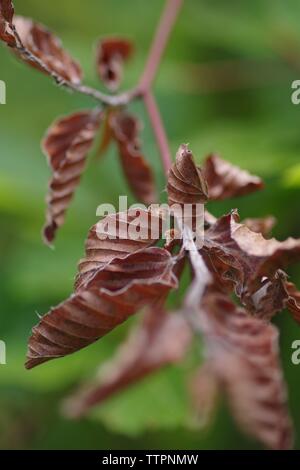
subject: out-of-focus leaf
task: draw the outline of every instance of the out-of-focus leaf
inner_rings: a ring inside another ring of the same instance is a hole
[[[11,0],[0,0],[0,40],[4,41],[8,45],[14,48],[16,41],[13,30],[11,28],[12,23],[14,14],[14,8],[13,4]]]
[[[212,365],[208,362],[207,362],[195,372],[189,384],[192,406],[192,425],[196,427],[202,428],[207,426],[211,423],[216,407],[219,389],[219,383],[217,378],[213,371]]]
[[[14,6],[12,1],[10,0],[0,0],[0,18],[2,17],[3,19],[9,23],[12,23],[13,18],[14,14]]]
[[[104,423],[107,428],[117,433],[121,433],[133,437],[137,437],[147,431],[152,433],[161,430],[167,432],[176,432],[179,428],[184,428],[187,423],[187,416],[189,408],[189,403],[185,383],[185,371],[177,366],[169,366],[137,383],[134,387],[130,387],[122,393],[114,396],[100,406],[91,410],[90,418]]]
[[[228,397],[229,403],[235,418],[243,430],[260,441],[266,446],[272,449],[290,449],[293,441],[293,431],[287,407],[287,400],[286,389],[280,365],[278,349],[278,333],[275,327],[260,320],[249,316],[244,310],[237,307],[229,300],[212,289],[204,298],[200,311],[207,347],[207,352],[209,360]]]
[[[105,38],[98,43],[96,62],[97,70],[99,77],[110,91],[115,92],[119,87],[123,78],[123,70],[124,62],[130,58],[133,52],[133,44],[127,39],[115,37],[110,38]]]
[[[78,417],[84,414],[92,407],[101,403],[123,389],[143,379],[148,375],[169,364],[181,361],[184,357],[191,340],[191,331],[183,317],[176,314],[168,314],[159,308],[154,307],[149,309],[139,326],[132,332],[126,342],[122,344],[114,358],[102,366],[96,379],[89,385],[85,386],[65,403],[65,412],[72,417]]]
[[[124,173],[128,183],[133,193],[137,199],[147,205],[154,203],[157,199],[153,172],[151,167],[144,157],[141,151],[141,144],[139,139],[139,135],[141,128],[139,120],[135,117],[127,113],[122,112],[111,116],[110,123],[115,139],[118,143],[119,153]]]

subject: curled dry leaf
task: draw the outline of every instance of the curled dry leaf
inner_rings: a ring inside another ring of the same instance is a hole
[[[11,28],[14,15],[14,8],[13,4],[11,0],[0,0],[0,40],[4,41],[8,46],[13,47],[16,45],[16,41],[13,29]]]
[[[214,372],[224,388],[228,397],[229,403],[235,418],[243,430],[271,449],[288,449],[292,446],[293,438],[292,428],[286,403],[287,399],[286,390],[279,359],[278,348],[278,333],[275,327],[260,320],[249,316],[246,311],[237,307],[226,297],[216,293],[213,289],[207,291],[202,303],[200,311],[207,348],[208,357]]]
[[[85,167],[86,159],[88,153],[92,146],[101,121],[101,114],[89,111],[84,111],[56,120],[50,128],[43,143],[43,149],[48,158],[49,165],[53,173],[49,187],[49,193],[47,199],[48,206],[47,215],[47,220],[44,232],[44,238],[47,243],[51,243],[55,236],[56,230],[64,223],[65,213],[73,197]]]
[[[300,293],[294,284],[290,282],[286,282],[285,284],[285,288],[288,295],[287,307],[292,314],[293,318],[299,323],[300,323]]]
[[[289,238],[282,242],[279,241],[274,238],[267,240],[260,234],[251,231],[244,225],[239,223],[235,216],[232,219],[231,231],[233,240],[237,243],[240,249],[249,256],[257,260],[256,270],[252,276],[258,278],[266,276],[271,277],[276,273],[278,269],[282,269],[295,262],[300,259],[300,240]]]
[[[95,271],[99,269],[116,258],[123,258],[130,254],[155,244],[160,237],[161,222],[160,217],[149,210],[147,211],[131,209],[130,211],[114,214],[110,214],[90,229],[86,242],[85,249],[86,249],[85,258],[79,262],[78,271],[74,287],[78,290],[94,275]],[[133,231],[135,236],[130,237],[129,234],[133,235]],[[155,228],[157,226],[157,230],[151,230]]]
[[[111,116],[110,122],[114,137],[118,145],[122,166],[128,183],[133,193],[137,199],[147,205],[156,201],[157,197],[155,187],[154,176],[151,167],[145,159],[141,151],[141,144],[139,138],[141,127],[140,123],[136,117],[124,112],[120,112]]]
[[[190,204],[205,203],[208,199],[208,191],[206,181],[201,169],[196,166],[194,161],[192,152],[189,149],[187,145],[183,144],[179,149],[176,156],[176,161],[170,170],[168,177],[168,183],[167,187],[169,204],[170,206],[177,204],[181,206],[184,204]]]
[[[106,38],[100,41],[97,49],[96,64],[98,74],[101,79],[109,90],[113,92],[117,91],[123,79],[123,70],[124,62],[130,58],[133,52],[133,44],[128,39],[113,37],[115,38]]]
[[[207,269],[202,257],[195,249],[188,252],[194,273],[194,280],[186,295],[182,311],[195,331],[202,334],[205,340],[207,358],[210,365],[210,373],[215,375],[214,387],[218,381],[226,392],[235,418],[244,431],[259,440],[265,445],[273,449],[286,449],[292,447],[292,428],[286,403],[287,401],[285,385],[279,361],[278,348],[278,334],[276,328],[262,320],[250,316],[245,309],[239,308],[229,300],[228,296],[219,291]],[[187,235],[184,242],[191,248],[191,242]],[[208,398],[204,396],[203,402]]]
[[[165,297],[170,289],[177,287],[177,279],[173,272],[174,260],[166,250],[158,248],[147,248],[124,258],[115,260],[97,271],[91,280],[75,294],[46,314],[33,330],[29,343],[26,367],[29,369],[52,359],[68,355],[85,347],[94,342],[122,323],[141,308],[156,302]]]
[[[12,0],[0,0],[0,17],[2,18],[9,23],[13,23],[12,22],[14,14],[14,6]]]
[[[184,358],[191,340],[191,332],[184,318],[176,314],[168,314],[157,307],[148,310],[139,326],[132,331],[125,343],[121,345],[114,358],[102,366],[96,379],[89,385],[83,388],[67,401],[64,410],[67,415],[73,417],[78,417],[84,414],[92,407],[101,403],[126,387],[135,383],[152,373],[169,364],[180,362]]]
[[[60,39],[57,37],[44,26],[38,23],[36,23],[30,19],[19,16],[14,18],[14,24],[24,47],[33,55],[39,59],[48,69],[50,74],[53,73],[61,77],[61,81],[66,81],[75,84],[80,84],[82,77],[82,71],[80,65],[70,56],[68,52],[64,50]],[[15,51],[19,57],[33,67],[45,72],[44,68],[38,66],[36,62],[31,61],[29,57],[17,51]]]
[[[191,397],[192,411],[192,422],[191,424],[197,428],[202,428],[207,426],[211,423],[216,406],[218,396],[219,386],[220,385],[211,365],[208,360],[201,368],[195,372],[190,382],[189,387]]]
[[[284,271],[278,270],[271,281],[266,278],[262,283],[262,287],[255,292],[248,301],[248,309],[257,317],[269,320],[277,313],[281,311],[286,307],[289,297],[285,286],[287,277]]]
[[[206,231],[204,245],[202,253],[209,268],[220,286],[226,286],[230,291],[234,287],[236,293],[248,308],[252,308],[257,304],[257,300],[265,298],[259,294],[255,300],[252,296],[266,285],[267,281],[277,283],[278,292],[283,292],[278,281],[278,270],[283,269],[300,258],[300,241],[291,238],[281,242],[274,239],[267,240],[260,234],[253,232],[245,224],[240,224],[237,211],[232,211],[232,213],[221,218]],[[280,299],[274,299],[276,310]],[[268,286],[270,293],[274,287]],[[285,298],[281,299],[284,305]]]
[[[223,200],[228,198],[232,198],[248,194],[263,188],[263,182],[259,177],[251,175],[251,174],[225,161],[216,155],[211,155],[206,160],[203,167],[203,171],[209,187],[209,198],[212,200]]]
[[[265,238],[269,237],[276,223],[276,219],[272,216],[268,216],[264,218],[248,218],[243,220],[243,224],[244,224],[252,231],[257,233],[261,233]]]

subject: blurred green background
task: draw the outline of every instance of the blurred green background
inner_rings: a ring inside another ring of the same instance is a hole
[[[48,78],[18,62],[5,47],[0,47],[0,78],[7,83],[7,106],[0,106],[0,209],[1,225],[0,240],[1,266],[0,295],[1,301],[0,338],[7,342],[7,365],[0,368],[0,449],[135,449],[139,448],[186,449],[217,449],[258,448],[256,443],[241,435],[232,421],[224,403],[220,404],[214,423],[206,431],[191,427],[191,412],[185,387],[192,364],[169,368],[149,378],[95,410],[84,421],[66,421],[60,414],[61,400],[83,380],[92,376],[97,366],[112,354],[129,329],[127,324],[94,345],[70,357],[47,364],[28,373],[23,366],[29,332],[37,320],[37,313],[44,313],[70,293],[77,262],[83,253],[83,245],[88,229],[96,220],[96,207],[103,202],[117,203],[118,194],[127,194],[128,189],[119,168],[115,149],[111,148],[104,159],[96,161],[91,154],[90,164],[53,250],[43,246],[40,235],[44,219],[44,201],[49,171],[40,148],[40,141],[47,127],[57,116],[93,106],[92,100],[68,93],[55,87]],[[300,108],[291,104],[291,82],[300,78],[300,0],[187,0],[173,34],[155,86],[155,91],[167,129],[173,154],[180,143],[189,142],[199,161],[211,151],[263,177],[267,186],[263,192],[238,200],[215,204],[211,209],[218,216],[237,206],[242,217],[275,215],[279,222],[273,234],[282,239],[289,235],[300,237],[299,201],[300,195]],[[98,87],[93,61],[95,44],[99,36],[115,33],[131,37],[137,44],[136,55],[127,69],[124,87],[133,85],[141,72],[157,20],[164,2],[160,0],[87,0],[15,1],[17,13],[35,18],[58,33],[67,49],[82,62],[87,83]],[[291,364],[291,342],[300,338],[300,328],[284,313],[274,320],[280,326],[283,363],[290,394],[290,408],[296,427],[300,432],[300,409],[299,405],[300,367]],[[152,133],[140,103],[131,107],[145,118],[144,142],[145,152],[155,169],[160,190],[164,189],[164,179]],[[297,265],[289,271],[300,288],[300,269]],[[295,446],[300,449],[300,436]]]

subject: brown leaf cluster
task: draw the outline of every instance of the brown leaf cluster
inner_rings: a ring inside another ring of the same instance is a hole
[[[80,261],[73,295],[42,318],[30,337],[27,367],[31,368],[43,362],[75,352],[100,338],[145,306],[146,314],[113,359],[102,366],[97,379],[84,386],[66,402],[65,411],[70,416],[79,417],[94,406],[166,365],[184,360],[192,341],[201,335],[205,345],[205,364],[195,375],[190,387],[197,416],[206,421],[212,416],[217,396],[222,391],[226,396],[233,415],[242,429],[268,447],[274,449],[291,448],[293,433],[287,405],[287,394],[280,363],[277,330],[269,321],[277,313],[287,307],[298,323],[300,318],[300,294],[283,269],[300,259],[300,241],[291,238],[281,242],[273,238],[267,238],[274,224],[274,218],[239,220],[237,209],[217,219],[206,210],[204,244],[197,249],[192,229],[183,225],[180,239],[176,230],[168,230],[165,248],[155,247],[163,233],[153,240],[147,230],[152,219],[162,216],[149,210],[143,213],[143,230],[149,236],[133,240],[126,236],[136,223],[135,212],[112,214],[91,229],[86,244],[86,256]],[[186,145],[181,145],[168,178],[168,195],[170,204],[196,204],[209,202],[209,195],[213,193],[206,176],[207,159],[202,170],[195,163],[193,155]],[[226,181],[210,180],[213,188],[223,184],[226,198],[248,193],[262,187],[259,179],[225,163],[229,176]],[[166,312],[164,305],[168,292],[178,287],[185,259],[190,262],[192,282],[186,293],[180,309],[176,312]],[[118,237],[102,237],[111,222],[118,228]],[[127,135],[136,135],[136,123],[129,120]],[[232,300],[233,292],[238,300],[235,304]]]
[[[49,161],[53,174],[49,184],[49,192],[47,199],[46,225],[44,229],[44,239],[48,244],[53,242],[57,230],[64,223],[65,215],[85,167],[86,159],[102,122],[104,122],[103,140],[101,144],[101,152],[105,151],[112,140],[116,143],[124,175],[132,192],[138,200],[148,205],[157,200],[153,171],[143,154],[140,138],[142,127],[136,117],[120,109],[113,111],[109,108],[101,112],[97,109],[79,112],[55,121],[48,130],[46,138],[43,143],[43,149]],[[18,58],[38,70],[54,78],[58,84],[70,84],[71,88],[81,85],[83,74],[81,67],[64,48],[59,38],[47,28],[31,19],[20,16],[14,16],[14,9],[11,0],[0,0],[0,40],[7,44]],[[96,66],[99,77],[111,91],[116,91],[122,80],[124,63],[133,55],[133,45],[128,39],[114,37],[102,39],[98,44]]]
[[[132,239],[127,234],[136,229],[136,213],[129,212],[109,215],[90,230],[86,243],[85,257],[80,261],[73,294],[41,318],[29,340],[26,367],[30,369],[47,361],[74,353],[98,340],[139,311],[145,309],[146,313],[115,357],[101,368],[100,376],[88,386],[84,387],[67,402],[66,411],[70,416],[80,416],[121,390],[163,367],[184,360],[191,343],[201,335],[205,346],[205,360],[194,376],[191,387],[192,398],[197,414],[207,421],[213,414],[216,398],[220,391],[224,393],[234,417],[241,428],[270,449],[286,449],[292,446],[293,432],[288,410],[286,388],[280,364],[277,329],[269,322],[274,315],[286,308],[299,324],[300,318],[300,293],[290,280],[285,270],[300,259],[300,241],[290,238],[281,242],[269,236],[275,222],[273,217],[240,220],[237,209],[217,219],[205,208],[203,246],[196,245],[194,236],[200,222],[196,211],[192,218],[192,227],[184,223],[163,233],[162,215],[150,209],[142,212],[142,224],[139,228],[147,236]],[[75,193],[100,126],[104,121],[104,128],[100,151],[106,150],[112,141],[116,143],[127,182],[136,198],[148,205],[156,200],[154,177],[150,166],[144,157],[140,140],[141,125],[137,118],[121,108],[109,108],[104,111],[98,109],[78,112],[57,120],[49,129],[43,144],[52,174],[49,188],[46,226],[44,232],[45,241],[51,244],[57,230],[64,222],[66,212]],[[197,205],[246,195],[263,188],[262,180],[213,154],[204,161],[202,168],[198,167],[187,145],[181,145],[168,175],[167,187],[169,206]],[[12,0],[0,0],[0,39],[23,61],[72,89],[81,86],[82,71],[80,66],[63,47],[61,41],[44,26],[26,18],[15,16]],[[96,65],[98,75],[110,91],[117,91],[122,81],[124,64],[132,55],[133,47],[130,41],[115,37],[102,40],[97,47]],[[188,260],[193,279],[177,312],[167,312],[164,304],[169,293],[178,287],[183,269]],[[153,240],[148,223],[158,218],[161,230]],[[117,228],[117,237],[110,232],[112,225]],[[164,249],[158,246],[166,234]],[[179,214],[173,211],[174,225]]]

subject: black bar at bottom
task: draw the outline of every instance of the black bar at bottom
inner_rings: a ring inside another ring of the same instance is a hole
[[[266,465],[292,463],[299,464],[300,451],[286,451],[282,452],[276,451],[202,451],[194,450],[184,451],[168,450],[158,451],[154,450],[136,451],[109,450],[89,451],[57,451],[53,450],[39,451],[10,451],[0,450],[0,459],[7,460],[10,464],[21,462],[22,466],[27,463],[32,466],[36,463],[41,467],[45,462],[48,466],[52,464],[60,465],[66,462],[67,466],[75,464],[82,466],[86,470],[99,467],[106,468],[110,466],[122,466],[126,468],[136,468],[149,465],[161,465],[166,466],[178,465],[195,467],[200,466],[218,464],[225,466],[229,465],[238,466],[243,469],[248,467],[253,469],[253,465],[257,463]]]

